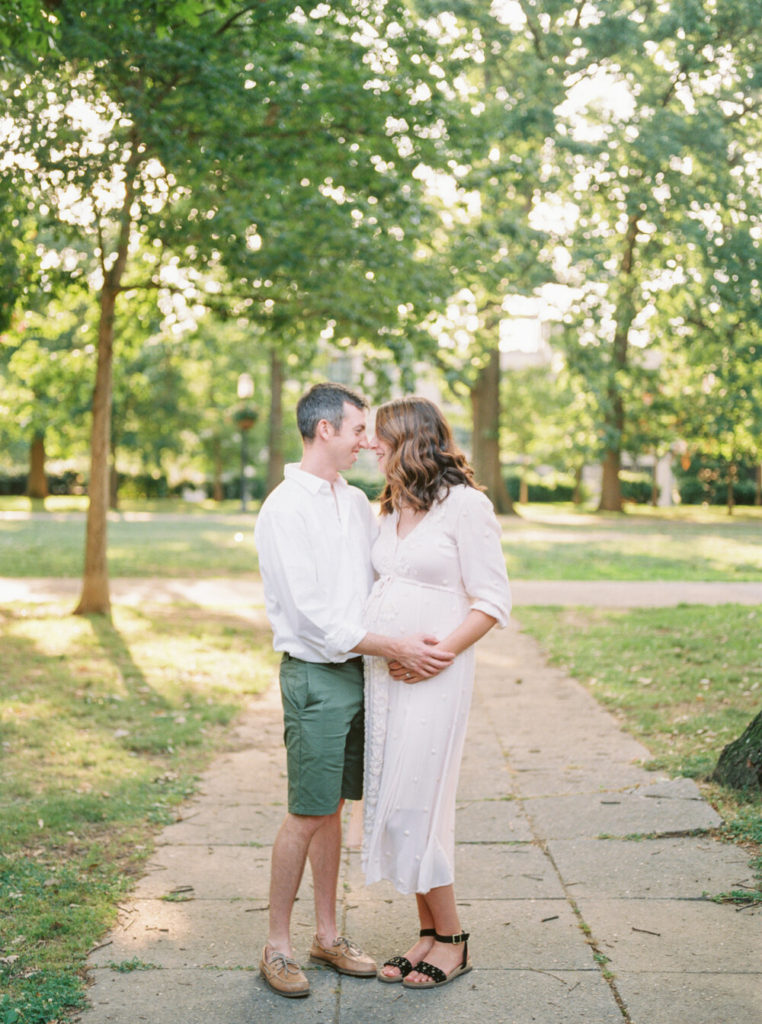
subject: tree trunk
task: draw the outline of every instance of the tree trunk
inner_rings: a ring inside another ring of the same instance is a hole
[[[519,495],[519,503],[526,504],[529,502],[529,486],[526,478],[523,474],[520,480]]]
[[[755,481],[756,485],[754,502],[755,506],[762,506],[762,465],[757,465],[755,471]]]
[[[27,495],[33,499],[43,499],[47,497],[49,492],[45,471],[45,453],[44,434],[39,432],[34,435],[30,448],[30,464],[27,485]]]
[[[622,511],[622,501],[620,475],[621,464],[619,451],[611,449],[605,455],[602,466],[602,478],[600,502],[598,507],[599,511]]]
[[[113,441],[113,435],[110,446],[109,486],[109,508],[113,511],[118,511],[118,474],[116,466],[116,447]]]
[[[740,737],[725,746],[721,753],[716,766],[711,776],[712,780],[737,790],[757,792],[762,788],[762,710],[747,727]]]
[[[270,493],[283,479],[285,462],[283,444],[283,419],[282,398],[284,382],[284,368],[282,359],[275,349],[272,348],[270,362],[270,393],[271,397],[268,427],[268,460],[266,484],[266,494]]]
[[[108,268],[102,255],[103,284],[101,289],[96,376],[92,408],[91,445],[91,464],[88,491],[89,499],[86,528],[85,556],[82,593],[74,614],[110,614],[110,599],[107,560],[107,517],[109,497],[109,460],[111,441],[111,422],[115,304],[127,262],[132,225],[132,207],[135,191],[135,178],[141,157],[137,140],[133,138],[131,152],[125,167],[124,195],[114,261]]]
[[[91,449],[91,464],[88,488],[89,501],[87,517],[83,588],[74,614],[110,614],[110,600],[107,561],[107,515],[110,493],[109,478],[110,428],[112,389],[114,314],[116,291],[104,284],[101,295],[101,314],[99,328],[96,377],[92,408]]]
[[[515,509],[502,475],[500,457],[499,437],[500,425],[500,379],[499,350],[496,346],[491,352],[487,363],[480,371],[476,381],[471,389],[473,465],[477,481],[484,486],[497,512],[503,514],[515,514]]]
[[[638,231],[638,214],[632,214],[629,218],[621,264],[621,276],[622,290],[616,309],[616,326],[613,342],[613,360],[607,393],[608,403],[605,418],[607,441],[603,462],[603,476],[599,511],[622,511],[622,496],[619,476],[621,469],[621,446],[625,420],[624,399],[621,385],[617,379],[620,372],[628,368],[629,332],[635,315],[634,298],[635,285],[633,278]]]
[[[733,515],[735,504],[734,484],[737,477],[737,468],[735,464],[731,464],[728,469],[727,492],[727,507],[728,515]]]
[[[582,491],[583,465],[579,465],[575,468],[574,475],[574,485],[573,502],[576,506],[582,503]]]
[[[220,437],[216,436],[213,440],[213,490],[212,497],[215,502],[221,502],[224,497],[224,491],[222,481],[223,466],[222,449],[222,442]]]
[[[656,451],[654,451],[653,456],[654,460],[652,470],[651,497],[651,505],[654,507],[658,507],[660,494],[660,489],[657,477],[658,459],[658,455]]]

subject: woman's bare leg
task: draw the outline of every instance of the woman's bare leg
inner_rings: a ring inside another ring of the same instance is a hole
[[[426,958],[434,942],[433,937],[429,936],[419,937],[414,945],[403,954],[413,965]],[[416,894],[418,913],[421,931],[434,928],[434,921],[426,900],[426,894]],[[381,968],[383,974],[390,978],[399,977],[401,973],[398,967],[387,965]]]
[[[461,929],[455,898],[453,884],[435,888],[419,897],[424,903],[433,927],[438,934],[445,936],[459,934]],[[463,944],[447,944],[434,941],[424,958],[427,962],[439,968],[447,975],[463,961]],[[411,982],[430,982],[427,976],[414,971],[406,978]]]

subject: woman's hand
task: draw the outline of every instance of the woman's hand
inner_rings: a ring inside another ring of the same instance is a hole
[[[388,663],[388,669],[391,676],[396,680],[411,684],[422,681],[423,677],[406,669],[400,662],[395,660]]]
[[[441,641],[434,637],[422,634],[402,643],[414,644],[422,639],[427,660],[423,664],[414,658],[408,659],[397,650],[387,658],[391,677],[406,683],[415,683],[434,676],[451,664],[455,657],[473,644],[490,630],[497,623],[495,618],[477,609],[471,609],[458,627]]]
[[[456,656],[455,652],[442,644],[436,636],[421,633],[408,637],[389,637],[368,632],[363,639],[352,649],[354,653],[385,658],[389,663],[396,662],[402,667],[402,676],[406,682],[418,681],[434,676],[450,665]]]
[[[410,684],[431,678],[449,666],[455,658],[455,653],[441,647],[436,637],[424,634],[419,635],[399,641],[400,649],[397,656],[388,660],[390,674],[396,679]]]

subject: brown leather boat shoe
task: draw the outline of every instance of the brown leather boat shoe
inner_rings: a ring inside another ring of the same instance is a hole
[[[262,976],[271,989],[280,995],[291,998],[306,997],[309,993],[309,982],[298,963],[281,952],[270,950],[265,946],[262,953],[262,957],[259,965]]]
[[[377,966],[374,960],[344,936],[339,936],[330,947],[323,947],[315,935],[310,952],[310,960],[327,964],[340,973],[357,977],[376,977],[377,971]]]

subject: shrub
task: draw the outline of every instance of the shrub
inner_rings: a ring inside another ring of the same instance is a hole
[[[528,485],[528,500],[532,503],[569,502],[573,500],[575,488],[573,484],[558,480],[550,482],[542,482],[530,478]],[[519,501],[520,485],[520,477],[510,472],[503,477],[511,499],[515,502]]]
[[[352,485],[358,488],[364,492],[370,501],[376,501],[379,497],[383,489],[384,483],[383,479],[378,476],[367,476],[359,473],[347,475],[346,480]]]
[[[699,454],[692,458],[687,469],[683,469],[679,464],[675,467],[675,475],[681,502],[686,504],[726,505],[729,465],[726,460],[715,459]],[[734,500],[737,505],[754,505],[756,496],[755,468],[750,462],[742,463],[736,465],[737,477],[733,485]]]
[[[629,476],[622,474],[620,482],[622,496],[624,500],[639,504],[648,504],[652,501],[653,487],[653,483],[650,477],[638,476]]]

